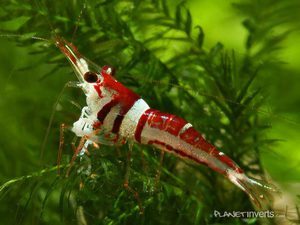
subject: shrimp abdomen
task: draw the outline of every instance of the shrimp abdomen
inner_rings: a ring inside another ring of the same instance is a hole
[[[183,119],[177,116],[168,113],[164,113],[153,109],[147,109],[140,118],[135,131],[135,140],[140,143],[152,145],[162,150],[167,151],[181,157],[190,159],[197,163],[205,164],[216,171],[226,175],[227,170],[230,169],[240,173],[243,171],[227,156],[223,153],[218,151],[215,146],[206,141],[198,131],[194,129],[192,125]]]

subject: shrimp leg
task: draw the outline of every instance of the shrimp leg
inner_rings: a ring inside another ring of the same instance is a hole
[[[129,143],[129,150],[127,154],[127,159],[125,175],[124,183],[123,185],[126,190],[131,193],[132,193],[138,204],[140,212],[140,214],[143,214],[144,211],[142,205],[139,195],[139,193],[131,187],[129,185],[130,167],[131,155],[132,153],[133,143]]]

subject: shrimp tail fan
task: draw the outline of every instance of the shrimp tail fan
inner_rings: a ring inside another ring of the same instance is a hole
[[[255,206],[259,209],[267,209],[271,206],[273,199],[275,195],[279,195],[280,193],[279,189],[272,184],[269,183],[265,181],[252,178],[250,178],[246,175],[243,173],[237,173],[233,171],[229,171],[227,174],[230,181],[236,185],[244,191],[248,195]]]

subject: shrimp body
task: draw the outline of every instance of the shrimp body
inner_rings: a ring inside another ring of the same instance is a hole
[[[56,45],[71,63],[80,83],[78,85],[84,92],[86,96],[87,106],[83,108],[80,118],[73,125],[72,131],[79,137],[88,137],[84,147],[87,148],[89,144],[95,142],[114,145],[117,144],[123,144],[127,141],[131,141],[147,145],[151,145],[161,150],[172,153],[179,157],[189,159],[197,163],[205,164],[212,169],[224,175],[232,182],[248,194],[255,203],[260,206],[262,197],[266,190],[273,190],[268,186],[247,177],[239,166],[231,159],[222,152],[218,151],[216,147],[205,140],[201,134],[194,129],[192,125],[180,117],[167,113],[160,112],[159,110],[151,109],[145,101],[138,95],[113,78],[114,72],[110,66],[105,66],[99,71],[93,71],[87,60],[81,55],[73,45],[60,38],[55,38]]]
[[[104,133],[113,137],[111,141],[117,143],[123,140],[129,140],[148,145],[152,145],[159,149],[176,154],[181,157],[190,159],[198,163],[202,163],[223,174],[230,169],[239,173],[243,172],[232,160],[223,153],[218,151],[213,145],[209,143],[193,128],[191,124],[179,117],[168,113],[163,113],[155,109],[151,109],[145,101],[136,94],[114,79],[110,74],[112,70],[109,66],[104,66],[101,71],[102,80],[94,83],[87,93],[87,109],[90,115],[87,117],[90,130],[87,131],[86,136],[95,129],[103,129]],[[77,129],[77,123],[81,124],[81,119],[73,125],[73,131],[79,136],[83,136],[82,129]],[[97,141],[97,135],[90,137],[92,140]]]

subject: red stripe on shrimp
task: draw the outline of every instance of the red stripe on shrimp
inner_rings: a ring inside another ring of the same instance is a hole
[[[101,85],[97,84],[93,86],[95,87],[94,88],[98,94],[99,98],[103,98],[102,92],[101,89]]]
[[[104,79],[103,80],[103,84],[100,83],[96,86],[100,87],[101,85],[109,90],[112,90],[115,94],[112,96],[113,100],[119,103],[121,107],[119,114],[115,119],[114,122],[112,130],[113,133],[119,133],[120,128],[124,117],[138,99],[140,99],[140,96],[136,94],[132,91],[127,88],[123,85],[115,80],[111,75],[111,70],[113,69],[108,66],[104,66],[102,69],[101,73]],[[99,97],[101,97],[101,92],[100,88],[95,89],[97,90]],[[108,71],[110,68],[110,74]]]
[[[140,96],[124,86],[124,85],[114,79],[111,75],[107,73],[107,66],[104,66],[101,72],[102,75],[104,79],[103,84],[99,84],[99,85],[103,85],[103,87],[113,91],[114,94],[113,99],[119,102],[122,107],[121,108],[123,111],[120,113],[123,115],[127,113],[128,111],[139,98],[140,100]]]
[[[157,110],[149,109],[145,111],[140,118],[136,127],[135,134],[134,133],[135,139],[136,141],[140,143],[141,143],[141,134],[146,123],[149,118],[153,113],[154,111],[158,111]]]
[[[123,107],[120,112],[120,116],[119,114],[115,119],[112,130],[113,133],[119,133],[120,128],[122,123],[125,116],[135,103],[137,101],[131,101],[125,106],[127,107]]]
[[[151,117],[151,118],[148,119],[148,124],[151,128],[155,128],[161,130],[161,131],[165,131],[175,136],[177,136],[182,128],[188,123],[183,119],[179,117],[168,113],[164,113],[157,110],[156,110]]]
[[[115,118],[112,130],[113,133],[117,134],[119,132],[120,128],[121,125],[124,118],[124,115],[117,115],[117,117]]]
[[[165,143],[161,141],[156,140],[152,140],[147,143],[149,144],[156,144],[161,146],[165,148],[166,150],[175,152],[177,154],[183,157],[189,158],[197,161],[200,162],[199,160],[186,153],[187,152],[177,149],[176,149],[170,145]]]
[[[107,104],[103,106],[101,110],[99,111],[97,115],[97,120],[98,118],[99,122],[103,123],[105,118],[113,107],[118,104],[118,102],[114,100],[111,100],[111,101],[107,103]]]
[[[199,132],[192,127],[190,127],[182,133],[180,135],[180,139],[199,149],[204,151],[210,155],[216,158],[234,170],[239,173],[243,173],[243,170],[239,167],[238,167],[236,163],[223,153],[218,151],[215,146],[206,141]]]

